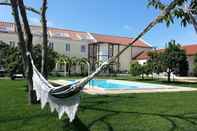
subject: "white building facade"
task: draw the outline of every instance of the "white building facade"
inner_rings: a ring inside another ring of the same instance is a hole
[[[94,70],[99,64],[99,62],[103,62],[116,55],[121,50],[130,43],[134,40],[127,37],[114,36],[97,34],[93,33],[63,29],[52,28],[48,28],[48,34],[49,38],[48,43],[49,47],[54,49],[54,51],[59,52],[57,53],[71,57],[81,58],[83,57],[88,59],[90,63],[92,68],[90,69]],[[120,72],[128,72],[130,62],[131,62],[134,57],[143,51],[146,51],[151,50],[152,46],[143,40],[139,40],[122,54],[112,66],[112,70]],[[18,39],[15,24],[7,22],[0,22],[0,41],[2,41],[11,45],[12,46],[17,46]],[[33,35],[33,43],[34,45],[42,43],[41,30],[42,29],[38,26],[31,26],[31,31]]]

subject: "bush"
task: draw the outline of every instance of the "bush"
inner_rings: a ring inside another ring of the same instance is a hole
[[[193,64],[193,70],[194,76],[197,76],[197,63]]]
[[[138,62],[134,61],[135,62],[131,62],[129,72],[132,76],[140,76],[142,73],[142,64],[141,66]]]

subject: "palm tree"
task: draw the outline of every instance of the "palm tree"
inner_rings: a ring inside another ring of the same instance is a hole
[[[65,73],[65,76],[68,69],[68,73],[69,77],[71,74],[71,70],[72,66],[76,66],[77,62],[77,58],[75,57],[70,57],[63,55],[61,55],[57,58],[56,63],[56,69],[57,71],[57,66],[60,65],[64,65],[64,75]]]
[[[70,60],[70,72],[74,71],[72,72],[75,73],[76,73],[76,67],[78,62],[78,58],[76,57],[71,57]]]
[[[89,64],[88,59],[83,57],[78,59],[78,65],[80,65],[81,75],[85,75],[85,65]],[[88,67],[89,68],[89,67]],[[89,69],[88,70],[89,70]],[[88,71],[89,72],[89,71]]]
[[[63,55],[59,55],[56,60],[56,64],[55,69],[57,74],[58,69],[58,65],[64,65],[64,67],[66,62],[65,61],[65,56]],[[66,68],[64,68],[64,73],[66,76]]]
[[[74,65],[74,61],[72,60],[73,59],[67,56],[64,56],[64,62],[65,60],[66,69],[68,70],[68,74],[70,77],[71,73],[71,67],[73,63]]]

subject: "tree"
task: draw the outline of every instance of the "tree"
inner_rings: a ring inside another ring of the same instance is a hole
[[[23,64],[21,55],[20,51],[18,47],[12,47],[7,44],[2,42],[1,44],[0,42],[0,51],[2,55],[0,61],[1,63],[6,69],[9,73],[13,72],[24,73],[23,70]],[[41,70],[41,62],[42,58],[41,53],[42,52],[41,49],[42,49],[41,45],[37,44],[39,45],[33,46],[32,55],[34,62],[34,63],[39,71]],[[48,63],[47,68],[48,72],[50,72],[54,69],[56,61],[55,60],[55,59],[57,56],[58,55],[57,52],[53,51],[52,49],[48,49],[48,53],[47,57],[49,64]]]
[[[160,21],[162,22],[166,22],[167,27],[168,26],[173,23],[175,18],[180,19],[181,23],[181,25],[185,27],[186,26],[189,24],[191,24],[193,25],[196,32],[197,34],[197,23],[196,19],[197,13],[197,1],[195,0],[177,0],[177,3],[175,7]],[[162,11],[168,6],[167,2],[161,2],[161,0],[149,0],[148,6],[151,6]]]
[[[152,68],[150,64],[146,63],[145,63],[142,65],[137,62],[138,61],[133,61],[132,63],[131,61],[129,72],[132,76],[141,76],[142,78],[143,79],[144,79],[144,75],[148,76],[148,75],[152,73],[152,69],[150,68]]]
[[[68,71],[68,75],[71,76],[71,66],[72,66],[73,64],[74,66],[76,61],[70,57],[66,56],[64,58],[66,66],[67,66]]]
[[[4,65],[3,66],[7,72],[11,73],[12,72],[17,72],[24,73],[23,70],[23,64],[21,54],[18,48],[16,47],[12,47],[4,42],[2,40],[0,43],[0,65]]]
[[[15,23],[17,27],[19,42],[21,44],[19,44],[23,57],[24,66],[24,70],[26,70],[26,77],[28,80],[28,86],[30,91],[28,92],[29,94],[29,103],[37,103],[34,101],[36,101],[34,96],[35,92],[31,89],[33,89],[32,87],[33,83],[31,79],[32,75],[31,67],[31,63],[29,61],[29,57],[28,59],[25,55],[27,51],[31,53],[32,39],[33,35],[32,37],[31,31],[29,27],[29,25],[26,14],[26,10],[29,11],[30,11],[39,15],[41,15],[41,22],[43,35],[43,39],[42,60],[42,73],[45,78],[47,78],[48,73],[47,72],[47,47],[48,43],[47,26],[46,14],[47,6],[47,0],[43,0],[42,5],[41,11],[37,11],[36,9],[24,5],[23,0],[5,0],[2,2],[1,0],[0,5],[2,5],[11,6],[14,17]],[[24,31],[26,36],[24,39],[23,32],[23,31],[21,27],[21,23],[19,17],[19,10],[23,23],[24,27]],[[21,43],[23,43],[26,42],[26,45]]]
[[[65,70],[65,75],[67,70],[68,70],[68,75],[70,76],[71,75],[71,71],[72,65],[74,68],[74,65],[75,67],[78,61],[79,60],[75,57],[70,57],[63,55],[59,55],[57,58],[56,63],[62,65],[66,66],[65,67],[64,72]]]
[[[187,76],[188,75],[189,65],[188,60],[187,62],[187,57],[185,51],[186,50],[181,49],[179,53],[180,53],[179,56],[180,54],[179,58],[180,57],[179,65],[178,69],[176,73],[177,74],[181,76]]]
[[[152,63],[148,62],[147,62],[142,65],[142,71],[143,73],[142,74],[144,80],[144,73],[146,76],[150,76],[148,75],[153,74],[153,67]]]
[[[77,74],[76,69],[78,62],[78,58],[76,57],[71,57],[70,60],[71,58],[70,69],[74,69],[73,70],[74,75],[76,72]]]
[[[169,42],[168,41],[168,46],[162,54],[162,60],[161,58],[163,66],[168,75],[168,82],[172,81],[171,80],[171,73],[175,73],[178,69],[178,71],[183,69],[182,68],[188,69],[188,65],[187,63],[186,65],[187,67],[180,66],[185,62],[185,58],[183,54],[184,51],[182,50],[180,45],[178,44],[173,40]]]
[[[27,52],[31,53],[32,51],[32,37],[33,37],[31,33],[30,27],[27,19],[26,10],[24,5],[23,0],[10,0],[12,9],[12,13],[14,18],[15,23],[18,37],[19,42],[18,43],[19,48],[22,55],[24,68],[25,74],[26,80],[27,78],[28,90],[28,100],[29,104],[33,103],[37,103],[36,96],[36,94],[34,90],[33,89],[33,83],[32,78],[33,72],[31,63],[29,57],[27,56]],[[22,28],[23,25],[23,27],[25,28]],[[23,30],[23,29],[24,29],[24,33]],[[22,20],[22,24],[21,22]]]
[[[24,74],[23,68],[23,64],[21,54],[18,48],[17,47],[13,47],[11,48],[10,46],[9,51],[9,52],[13,52],[6,55],[8,56],[5,56],[6,62],[5,66],[7,71],[11,74],[10,75],[14,73],[20,73]]]
[[[24,8],[28,11],[30,11],[40,16],[41,18],[40,22],[41,21],[42,37],[42,61],[41,72],[46,79],[47,79],[48,75],[47,68],[47,53],[48,42],[47,27],[46,11],[47,9],[47,0],[42,0],[42,6],[40,11],[39,11],[32,7],[28,6],[24,6]],[[2,0],[0,3],[0,5],[12,6],[12,4],[8,1],[10,0]]]
[[[194,57],[194,62],[192,67],[193,69],[194,75],[197,76],[197,53]]]
[[[161,52],[160,52],[156,50],[154,51],[152,51],[148,52],[149,60],[148,58],[147,64],[148,64],[150,69],[152,73],[154,73],[158,74],[164,71],[162,62],[162,58],[160,57],[162,57]]]
[[[196,21],[197,15],[197,1],[195,0],[177,0],[177,5],[172,9],[170,13],[169,13],[164,17],[161,20],[161,22],[165,22],[167,26],[167,27],[174,23],[174,20],[175,18],[180,20],[182,26],[187,26],[188,24],[192,24],[197,34],[197,19]],[[188,69],[188,62],[186,60],[186,56],[183,50],[182,53],[182,60],[178,70],[177,69],[177,73],[183,76],[187,75]],[[149,0],[148,6],[151,6],[162,11],[169,5],[165,3],[160,0]]]
[[[2,41],[0,41],[0,65],[3,65],[5,67],[6,60],[5,57],[6,59],[5,55],[6,57],[9,53],[9,45],[5,43]]]
[[[129,72],[132,76],[139,76],[143,73],[142,69],[142,65],[137,62],[138,61],[133,61],[132,63],[131,61]]]
[[[33,57],[32,55],[35,64],[38,70],[41,71],[42,63],[42,46],[39,44],[33,47],[32,53]],[[59,54],[52,49],[50,48],[46,49],[48,50],[47,61],[48,65],[47,63],[47,67],[46,67],[49,73],[55,68],[56,61],[55,57],[56,59],[58,55]]]
[[[79,58],[78,61],[78,65],[80,65],[81,75],[86,75],[87,73],[87,71],[85,71],[85,65],[89,64],[88,63],[88,59],[83,57],[84,58]]]
[[[64,73],[66,76],[66,64],[67,64],[65,60],[65,55],[60,55],[58,54],[56,58],[56,72],[58,69],[58,65],[64,65]]]
[[[48,50],[48,41],[47,26],[46,14],[47,6],[47,0],[42,0],[41,16],[41,20],[42,36],[42,62],[41,66],[42,64],[41,69],[42,74],[47,80],[48,74],[47,66],[49,63],[47,58]]]

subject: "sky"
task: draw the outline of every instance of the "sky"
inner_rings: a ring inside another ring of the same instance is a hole
[[[152,8],[147,8],[147,4],[148,0],[57,0],[48,0],[48,8],[47,12],[48,26],[53,27],[69,29],[81,31],[91,32],[103,34],[122,36],[133,37],[137,36],[145,27],[145,26],[159,14],[159,11]],[[176,40],[177,43],[184,44],[197,44],[197,35],[191,25],[189,25],[186,27],[181,27],[179,20],[176,20],[174,24],[168,27],[163,23],[158,24],[158,25],[144,36],[143,39],[155,47],[161,48],[165,47],[166,43],[172,40]],[[0,21],[6,21],[13,22],[13,18],[10,7],[0,6]],[[30,24],[36,25],[40,25],[40,20],[39,16],[32,13],[28,11],[28,17]],[[24,0],[25,4],[33,7],[40,10],[42,0]]]

